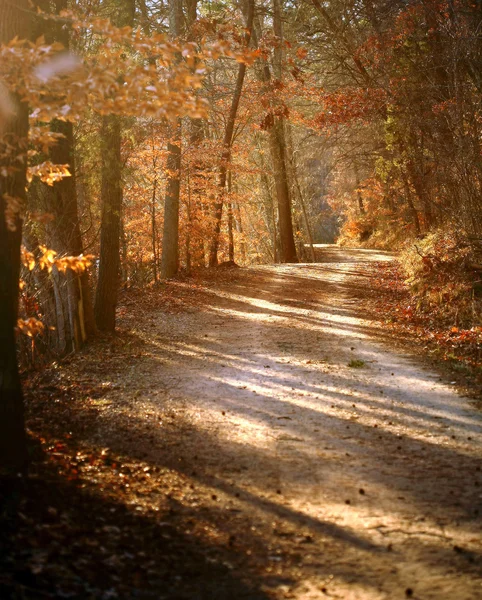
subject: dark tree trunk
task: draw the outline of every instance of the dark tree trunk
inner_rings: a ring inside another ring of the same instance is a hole
[[[270,132],[270,142],[278,201],[279,229],[281,248],[281,262],[298,262],[292,222],[292,207],[288,171],[287,166],[285,125],[282,110],[279,116],[274,117],[274,125]],[[277,79],[281,82],[283,75],[283,59],[284,47],[282,13],[280,0],[273,0],[273,27],[274,33],[278,39],[278,44],[274,54],[274,72]]]
[[[151,238],[153,257],[153,273],[154,283],[158,283],[158,267],[157,244],[157,235],[156,212],[156,203],[157,181],[157,175],[153,182],[152,196],[151,203]]]
[[[230,199],[228,206],[228,260],[234,264],[235,258],[234,232],[233,227],[234,223],[233,212],[233,203]],[[232,191],[232,171],[230,170],[228,174],[228,178],[227,182],[228,186],[228,194],[230,195]]]
[[[115,332],[115,318],[120,278],[120,240],[122,228],[122,207],[123,195],[121,149],[122,134],[121,117],[117,115],[111,114],[102,117],[101,137],[102,151],[101,199],[102,209],[99,269],[94,311],[96,326],[100,331]],[[119,4],[117,13],[110,18],[118,26],[133,26],[134,22],[136,5],[135,0],[122,0]]]
[[[179,271],[179,220],[180,198],[181,152],[181,120],[178,119],[171,133],[171,139],[168,144],[168,155],[167,162],[168,180],[166,186],[164,209],[164,215],[163,238],[161,268],[161,278],[173,277]],[[170,37],[174,39],[180,36],[183,18],[182,5],[182,0],[169,0],[169,29]],[[181,56],[176,58],[181,61]]]
[[[117,302],[120,264],[120,241],[122,198],[122,189],[121,140],[121,129],[120,118],[116,115],[103,116],[101,133],[102,141],[102,170],[101,193],[102,210],[101,227],[100,258],[98,280],[95,303],[95,316],[96,324],[99,330],[113,332],[115,328],[115,314]]]
[[[205,261],[204,236],[201,235],[202,223],[200,217],[204,212],[203,201],[203,188],[200,182],[203,178],[203,174],[204,166],[202,160],[197,160],[192,166],[189,180],[193,182],[191,191],[190,214],[189,222],[190,232],[190,244],[191,264],[194,268],[205,266]],[[190,137],[190,144],[198,153],[204,138],[204,131],[202,119],[190,119],[191,130]]]
[[[166,190],[164,206],[164,219],[162,253],[161,268],[161,278],[168,278],[172,277],[178,272],[179,266],[179,223],[180,189],[181,151],[181,123],[178,119],[173,134],[173,140],[169,142],[168,147],[167,169],[169,174],[166,186]]]
[[[275,122],[270,131],[270,148],[273,165],[275,183],[278,205],[279,233],[281,249],[281,262],[285,263],[294,262],[298,262],[294,237],[292,218],[292,210],[288,174],[286,166],[285,145],[283,123],[281,119],[275,117]]]
[[[23,470],[27,464],[26,437],[25,431],[23,398],[17,363],[15,333],[18,310],[18,298],[20,263],[20,249],[22,233],[20,215],[7,219],[8,206],[6,196],[19,199],[22,204],[25,202],[27,137],[28,133],[28,106],[15,96],[16,112],[5,125],[3,135],[0,141],[0,166],[5,167],[14,167],[15,171],[7,177],[0,177],[0,366],[0,468],[10,470]],[[27,38],[29,25],[28,13],[24,12],[29,7],[28,0],[18,0],[14,3],[6,0],[0,0],[0,43],[6,43],[17,36],[21,39]],[[7,150],[7,142],[11,146]]]

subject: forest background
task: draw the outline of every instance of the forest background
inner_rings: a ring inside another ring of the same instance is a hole
[[[340,243],[402,250],[402,266],[412,294],[406,313],[437,314],[451,334],[479,340],[481,279],[482,91],[482,1],[424,0],[302,0],[243,0],[239,2],[190,0],[0,0],[1,69],[0,228],[0,395],[0,456],[17,467],[26,463],[22,397],[17,358],[24,370],[78,350],[99,331],[113,332],[119,288],[157,286],[160,280],[223,264],[314,261],[313,243]]]

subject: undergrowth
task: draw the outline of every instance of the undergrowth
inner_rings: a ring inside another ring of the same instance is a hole
[[[420,268],[424,251],[428,252],[430,239],[423,244],[417,244],[419,250],[407,248],[402,254],[398,261],[381,262],[369,267],[370,287],[360,287],[360,303],[373,321],[378,323],[385,333],[391,333],[396,343],[406,343],[410,350],[419,353],[447,370],[447,374],[467,391],[472,396],[481,398],[482,394],[482,327],[480,323],[480,300],[474,290],[474,280],[470,280],[470,271],[461,270],[465,260],[447,257],[444,267],[437,270],[434,266],[429,269]],[[455,271],[457,263],[460,272]],[[434,239],[441,240],[436,235]]]
[[[400,262],[410,293],[410,304],[408,310],[438,326],[459,329],[471,329],[481,326],[482,304],[482,263],[478,254],[477,246],[450,229],[442,229],[430,234],[421,239],[407,243],[400,255]]]

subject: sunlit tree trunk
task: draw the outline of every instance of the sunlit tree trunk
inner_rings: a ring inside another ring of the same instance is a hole
[[[292,211],[289,180],[288,175],[284,126],[284,119],[280,110],[275,111],[272,107],[268,126],[269,144],[274,176],[277,201],[279,225],[280,253],[281,262],[298,262],[294,237],[292,218]],[[276,80],[280,81],[282,77],[282,56],[283,34],[281,8],[279,0],[273,0],[273,30],[278,39],[278,47],[275,52],[274,73]],[[258,74],[267,87],[274,83],[269,65],[265,63]],[[255,21],[255,30],[256,42],[258,45],[261,34],[261,29],[259,22]]]
[[[83,253],[83,247],[78,209],[77,186],[74,151],[74,136],[72,123],[55,119],[50,125],[51,130],[61,135],[55,144],[50,150],[49,157],[53,164],[68,164],[70,176],[49,186],[39,182],[31,186],[28,200],[30,210],[35,203],[44,211],[54,216],[53,221],[46,226],[46,245],[57,252],[60,256],[77,256]],[[54,310],[44,311],[43,323],[53,329],[49,342],[52,350],[60,356],[81,348],[87,337],[95,332],[95,328],[89,278],[87,272],[79,274],[69,270],[62,274],[54,265],[49,283],[54,296]],[[33,23],[32,38],[36,39],[43,35],[48,44],[61,43],[64,51],[70,49],[70,31],[57,21],[38,18]],[[68,0],[35,0],[35,7],[47,13],[57,14],[68,7]]]
[[[54,220],[47,228],[49,240],[48,245],[62,255],[72,255],[77,256],[83,253],[83,246],[79,221],[75,167],[73,149],[73,129],[71,123],[57,121],[52,124],[52,129],[64,135],[51,150],[51,161],[56,164],[68,164],[71,176],[56,183],[47,192],[46,197],[48,205],[46,210],[54,215]],[[95,331],[89,281],[87,273],[78,274],[68,270],[65,274],[57,272],[54,267],[53,280],[57,290],[58,298],[62,305],[57,313],[62,313],[64,322],[59,330],[64,330],[64,335],[57,340],[58,350],[61,354],[80,349],[86,340],[88,335]]]
[[[27,466],[27,457],[22,390],[18,371],[16,351],[15,330],[17,320],[20,261],[20,249],[22,233],[22,222],[19,214],[7,216],[12,204],[6,197],[17,198],[20,203],[25,203],[27,138],[28,132],[28,106],[17,97],[12,98],[16,106],[16,112],[4,125],[4,129],[0,144],[0,166],[4,168],[15,167],[7,177],[0,176],[0,371],[0,468],[20,470]],[[27,10],[29,6],[28,0],[18,0],[14,3],[7,0],[0,0],[0,43],[6,43],[17,36],[21,39],[28,37],[29,18]]]
[[[235,222],[236,230],[240,238],[240,242],[239,246],[241,257],[243,264],[245,264],[247,260],[247,254],[246,243],[244,235],[244,231],[240,208],[238,203],[234,203],[233,208],[234,212],[233,214]]]

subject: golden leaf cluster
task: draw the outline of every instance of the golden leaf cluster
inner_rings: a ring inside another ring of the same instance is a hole
[[[5,220],[8,230],[13,232],[16,231],[18,219],[22,211],[23,207],[23,200],[20,198],[11,196],[8,194],[4,194],[3,197],[5,201]]]
[[[43,333],[45,329],[45,325],[39,320],[33,317],[26,319],[17,319],[17,329],[22,333],[27,336],[32,338],[37,335]]]
[[[29,184],[35,176],[40,178],[40,180],[50,186],[53,186],[56,182],[60,181],[66,177],[70,177],[69,165],[54,164],[50,161],[45,161],[38,165],[28,167],[27,174],[27,179]]]
[[[86,255],[58,257],[57,252],[42,245],[39,247],[41,255],[37,260],[33,253],[22,247],[21,252],[21,256],[22,264],[31,272],[37,264],[41,270],[46,270],[50,273],[54,267],[59,271],[65,273],[68,269],[79,274],[85,271],[92,263],[95,257],[92,255]]]

